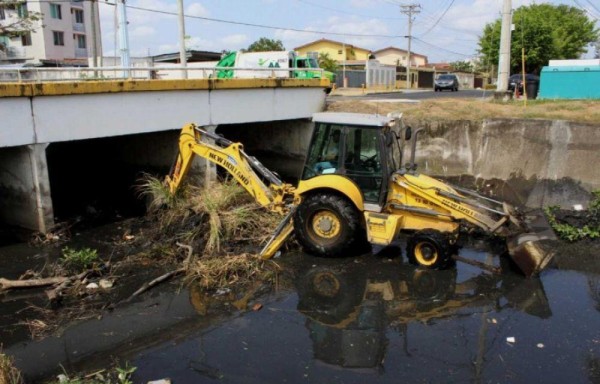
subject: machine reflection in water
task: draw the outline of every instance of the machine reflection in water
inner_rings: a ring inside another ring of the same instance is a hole
[[[369,263],[342,262],[338,259],[329,265],[324,264],[300,266],[297,271],[296,287],[299,295],[298,310],[306,316],[306,327],[309,331],[313,346],[314,357],[322,362],[348,368],[382,368],[388,343],[387,330],[400,332],[404,337],[404,351],[408,354],[407,328],[413,322],[430,323],[437,319],[452,317],[469,311],[476,312],[512,308],[540,318],[549,318],[552,314],[541,281],[507,273],[500,275],[480,274],[458,283],[456,269],[438,271],[424,270],[394,262],[385,263],[383,268],[381,262]]]

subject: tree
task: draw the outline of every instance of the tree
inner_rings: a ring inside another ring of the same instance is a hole
[[[455,71],[462,72],[471,72],[475,69],[474,68],[471,62],[465,61],[456,61],[458,62],[454,62],[450,63],[450,67]]]
[[[538,4],[519,7],[513,14],[513,23],[515,27],[511,36],[511,72],[516,73],[521,71],[522,50],[524,46],[526,55],[526,71],[532,73],[538,73],[542,66],[547,65],[550,59],[575,59],[585,52],[588,45],[598,39],[599,33],[593,21],[588,18],[585,12],[577,8],[566,5]],[[499,55],[501,20],[497,20],[485,26],[479,41],[480,52],[484,61],[488,66],[497,64]]]
[[[323,69],[331,72],[335,72],[337,69],[338,65],[336,61],[330,57],[328,53],[319,53],[318,59],[319,67]]]
[[[3,12],[5,16],[5,20],[0,21],[0,37],[15,37],[24,35],[30,32],[33,32],[42,25],[37,24],[42,18],[42,14],[37,12],[32,12],[28,11],[26,1],[2,1],[0,4],[0,12]],[[7,11],[15,11],[9,14]],[[12,13],[13,17],[10,16]]]
[[[260,39],[254,42],[248,47],[246,51],[251,52],[274,51],[284,51],[285,48],[280,40],[275,40],[263,37],[260,38]]]

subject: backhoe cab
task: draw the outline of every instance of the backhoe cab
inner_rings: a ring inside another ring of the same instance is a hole
[[[417,172],[415,161],[416,143],[420,131],[402,125],[401,115],[384,116],[349,113],[318,113],[313,115],[314,129],[306,160],[299,183],[296,187],[282,182],[254,158],[244,153],[242,144],[231,142],[191,125],[184,128],[180,138],[180,153],[173,172],[167,179],[173,191],[178,187],[194,155],[199,155],[225,168],[262,205],[274,211],[283,212],[286,216],[260,254],[264,257],[272,257],[292,233],[307,252],[325,257],[349,255],[365,249],[365,245],[388,246],[402,233],[408,234],[407,255],[410,262],[429,269],[444,269],[455,259],[456,245],[461,229],[477,227],[491,234],[506,237],[509,253],[526,276],[534,275],[546,266],[553,256],[539,245],[541,237],[530,233],[514,208],[506,204],[451,185]],[[403,149],[408,142],[412,144],[411,159],[403,165]],[[207,143],[202,137],[212,138],[215,144]]]

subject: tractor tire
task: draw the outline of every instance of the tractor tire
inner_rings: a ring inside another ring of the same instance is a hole
[[[319,256],[328,257],[346,256],[363,250],[366,242],[366,235],[360,224],[360,215],[355,206],[345,198],[338,195],[325,193],[317,193],[306,197],[299,206],[293,218],[294,230],[297,239],[306,252]]]
[[[451,265],[453,261],[451,257],[455,247],[451,245],[447,236],[438,231],[430,229],[426,229],[415,233],[409,239],[407,243],[407,257],[410,263],[429,269],[444,269]]]

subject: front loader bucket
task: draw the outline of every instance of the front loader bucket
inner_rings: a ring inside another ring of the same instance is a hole
[[[545,238],[535,234],[529,233],[525,233],[512,238],[507,241],[508,252],[511,258],[523,273],[528,277],[537,275],[540,271],[546,267],[553,257],[554,253],[547,245],[542,242]]]
[[[555,253],[544,240],[555,240],[556,236],[547,221],[544,215],[541,214],[527,221],[526,225],[528,232],[507,238],[507,246],[509,255],[515,263],[525,275],[527,277],[535,276],[548,265]]]

